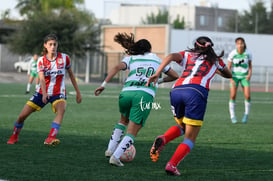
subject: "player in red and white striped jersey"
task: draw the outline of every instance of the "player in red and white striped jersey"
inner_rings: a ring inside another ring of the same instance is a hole
[[[194,52],[184,51],[178,53],[182,55],[182,60],[176,62],[182,66],[184,71],[183,71],[182,75],[177,81],[174,86],[174,87],[182,85],[191,84],[197,84],[209,89],[211,82],[211,81],[214,76],[217,70],[221,69],[220,70],[224,69],[225,65],[222,59],[220,59],[213,64],[212,64],[208,61],[205,58],[205,56],[201,56],[197,57],[199,55]]]
[[[163,149],[165,144],[180,136],[185,135],[183,140],[170,160],[165,167],[166,174],[175,175],[181,175],[177,167],[177,166],[184,157],[191,151],[194,146],[196,138],[203,123],[204,114],[205,114],[209,88],[212,79],[216,72],[217,73],[226,78],[231,78],[232,74],[221,59],[223,52],[220,56],[216,55],[213,49],[213,42],[207,37],[200,37],[195,41],[194,48],[189,50],[171,54],[166,57],[161,64],[155,74],[151,76],[147,82],[147,86],[150,82],[156,83],[160,74],[164,67],[172,61],[174,61],[181,65],[183,69],[181,77],[178,79],[170,93],[170,98],[171,106],[177,125],[171,127],[162,135],[158,136],[155,140],[150,152],[151,161],[157,161],[161,150]]]
[[[16,121],[14,125],[14,130],[12,135],[7,143],[12,145],[18,141],[18,136],[23,126],[25,119],[32,113],[41,110],[49,101],[52,105],[53,112],[57,114],[56,115],[52,123],[52,127],[50,132],[48,136],[44,142],[44,144],[49,145],[55,145],[60,143],[60,140],[55,138],[58,132],[63,118],[66,107],[66,100],[65,77],[66,69],[76,92],[76,102],[79,103],[81,102],[81,95],[73,73],[71,67],[71,63],[69,58],[66,54],[57,52],[58,42],[57,36],[53,34],[50,34],[45,37],[44,42],[44,47],[43,56],[39,58],[38,63],[37,71],[39,75],[40,84],[35,93],[26,104],[23,109]]]

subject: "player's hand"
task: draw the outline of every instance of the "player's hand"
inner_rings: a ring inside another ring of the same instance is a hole
[[[150,84],[151,83],[153,82],[153,86],[154,88],[158,80],[159,76],[158,76],[155,74],[150,77],[149,78],[146,84],[144,85],[148,87]]]
[[[43,94],[42,98],[42,102],[45,104],[48,102],[49,98],[50,97],[46,94]]]
[[[94,93],[96,97],[97,96],[101,94],[101,93],[105,88],[101,86],[97,88]]]
[[[250,76],[247,76],[246,79],[248,81],[250,81]]]
[[[235,82],[231,77],[230,81],[231,85],[236,86],[236,83]]]
[[[80,93],[77,93],[76,96],[76,101],[78,104],[81,103],[82,99],[82,97]]]

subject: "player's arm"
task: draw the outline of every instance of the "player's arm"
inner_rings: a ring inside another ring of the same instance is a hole
[[[126,69],[127,65],[123,62],[122,62],[117,65],[110,71],[105,79],[101,85],[101,86],[96,89],[94,93],[95,93],[96,97],[97,96],[104,90],[107,83],[121,70],[122,70]]]
[[[248,64],[249,67],[248,74],[246,78],[247,82],[248,81],[251,79],[252,71],[252,61],[249,61],[249,66]]]
[[[42,94],[43,98],[42,96],[42,102],[46,104],[47,102],[48,94],[47,96],[46,87],[44,73],[45,72],[41,71],[37,73],[39,74],[39,75],[40,87],[41,85]]]
[[[81,103],[82,99],[82,97],[80,91],[78,87],[78,85],[76,81],[75,77],[71,68],[71,67],[67,69],[67,71],[69,75],[71,82],[76,92],[76,101],[77,103]]]
[[[179,76],[178,75],[171,67],[165,74],[169,76],[162,78],[161,77],[158,81],[158,83],[169,82],[176,80]]]
[[[225,78],[232,78],[232,74],[230,70],[231,69],[229,69],[226,67],[225,66],[223,70],[218,70],[215,72]]]
[[[165,57],[157,70],[155,74],[150,77],[147,82],[146,85],[147,86],[152,82],[154,83],[154,87],[155,86],[157,82],[160,75],[164,68],[165,67],[172,61],[179,62],[183,59],[182,55],[179,53],[173,53],[171,54],[170,54],[166,57]]]

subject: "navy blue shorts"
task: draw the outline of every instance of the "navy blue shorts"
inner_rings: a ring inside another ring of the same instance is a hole
[[[33,96],[28,100],[26,104],[28,105],[37,111],[39,111],[48,103],[51,103],[52,105],[52,109],[55,114],[56,112],[55,105],[60,102],[66,102],[66,96],[62,94],[59,94],[54,96],[50,96],[47,103],[46,102],[46,104],[42,102],[42,94],[41,94],[37,92],[35,92]]]
[[[205,113],[206,109],[208,94],[208,90],[205,88],[197,84],[187,84],[189,85],[184,85],[178,86],[172,89],[170,93],[171,108],[176,120],[179,124],[188,124],[198,126],[202,126]]]

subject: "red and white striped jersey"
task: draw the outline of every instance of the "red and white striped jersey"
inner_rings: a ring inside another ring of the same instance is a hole
[[[40,72],[44,72],[46,88],[46,91],[49,96],[54,96],[60,94],[66,95],[65,82],[65,70],[70,68],[71,66],[70,58],[65,54],[64,53],[60,53],[58,52],[55,60],[51,61],[47,59],[46,55],[43,56],[38,59],[37,67],[37,71]],[[36,91],[42,94],[42,91],[40,86],[39,86]]]
[[[174,85],[174,87],[187,84],[197,84],[202,86],[208,89],[209,90],[211,82],[217,70],[222,70],[225,68],[225,64],[222,59],[221,59],[213,64],[205,60],[203,56],[201,56],[197,58],[197,54],[192,52],[184,51],[180,52],[178,52],[182,55],[183,59],[179,62],[178,62],[183,68],[182,74],[180,78],[178,79]]]

